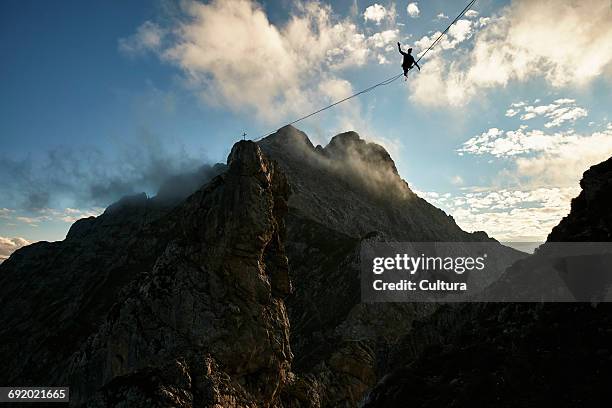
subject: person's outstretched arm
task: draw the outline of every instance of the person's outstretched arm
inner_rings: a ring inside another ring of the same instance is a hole
[[[400,53],[400,54],[405,55],[407,54],[401,50],[401,46],[399,41],[397,44],[398,45],[398,49]]]

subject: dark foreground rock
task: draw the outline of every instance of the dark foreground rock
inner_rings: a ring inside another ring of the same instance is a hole
[[[361,406],[365,407],[465,407],[482,406],[511,407],[597,407],[608,406],[612,400],[612,389],[608,386],[612,380],[612,304],[566,303],[505,303],[501,304],[468,304],[440,309],[431,317],[415,323],[411,335],[404,338],[394,353],[390,371],[369,394]],[[610,241],[612,228],[612,158],[585,171],[581,182],[582,192],[572,202],[571,211],[549,235],[548,242],[571,241],[589,242]],[[514,280],[516,290],[527,290],[521,268],[510,268],[504,278]],[[540,250],[547,250],[547,243]]]

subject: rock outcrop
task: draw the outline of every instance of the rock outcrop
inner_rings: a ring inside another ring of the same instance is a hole
[[[44,372],[30,365],[16,366],[19,360],[9,358],[2,383],[70,384],[73,404],[87,402],[91,406],[113,406],[120,403],[130,406],[272,406],[279,397],[279,391],[288,380],[292,357],[289,344],[289,324],[283,299],[291,290],[282,239],[288,189],[286,180],[253,142],[239,142],[228,157],[228,169],[167,214],[140,225],[138,230],[120,229],[114,238],[121,239],[122,234],[149,255],[143,264],[118,274],[123,281],[122,290],[107,291],[107,297],[93,298],[104,302],[91,306],[106,318],[92,318],[89,324],[101,323],[76,339],[72,326],[50,336],[51,327],[29,327],[39,344],[22,346],[24,355],[38,348],[48,348],[44,358],[55,352],[58,357],[47,363],[51,371]],[[82,307],[83,300],[74,297],[97,294],[86,287],[96,277],[88,276],[84,283],[75,269],[58,266],[30,277],[30,285],[44,285],[48,292],[40,292],[55,313],[46,317],[70,325],[63,320],[74,316],[72,308]],[[67,248],[84,255],[86,248],[70,248],[74,239],[82,244],[106,217],[76,223],[65,242],[42,245],[55,247],[36,257],[37,247],[25,248],[1,266],[3,284],[14,281],[35,262],[51,266]],[[3,317],[19,316],[19,307],[26,310],[34,300],[25,293],[26,288],[11,295],[3,293]],[[126,215],[126,207],[138,211],[147,211],[142,198],[134,198],[108,209],[110,213]],[[3,353],[23,338],[31,340],[23,333],[3,336]],[[128,242],[125,257],[135,256]],[[117,262],[117,254],[108,253],[107,257]],[[91,254],[92,259],[99,259],[103,252]],[[143,220],[137,213],[128,219]],[[22,327],[33,322],[21,321]]]
[[[100,216],[79,220],[71,228],[65,240],[60,242],[40,242],[20,249],[0,265],[0,339],[0,353],[3,357],[3,368],[0,372],[0,382],[6,384],[46,384],[52,378],[58,378],[65,370],[70,356],[88,336],[97,329],[116,300],[121,289],[142,272],[152,268],[157,254],[161,253],[165,245],[164,237],[148,233],[152,224],[170,210],[154,205],[144,194],[123,199]]]
[[[392,159],[382,146],[362,140],[356,132],[346,132],[333,137],[326,147],[314,146],[303,132],[288,126],[258,142],[267,155],[275,160],[288,178],[292,191],[289,201],[286,246],[294,292],[287,300],[291,326],[291,344],[295,355],[294,370],[298,376],[315,379],[313,388],[323,407],[355,407],[369,388],[385,374],[390,356],[397,343],[411,331],[413,320],[427,316],[435,309],[434,305],[401,303],[369,304],[361,303],[359,257],[362,240],[389,241],[491,241],[484,233],[470,234],[460,229],[452,218],[416,195],[399,175]],[[505,254],[513,259],[519,255],[514,251],[506,248]]]
[[[603,303],[595,306],[587,303],[489,303],[446,306],[427,318],[415,322],[411,333],[402,340],[394,352],[389,372],[365,398],[362,407],[428,407],[441,406],[464,407],[481,406],[514,407],[550,406],[559,407],[601,407],[610,403],[612,394],[609,384],[612,379],[612,303]],[[612,158],[585,171],[581,182],[582,192],[572,202],[571,212],[553,229],[542,251],[555,242],[584,241],[609,241],[612,228],[611,204],[612,190]],[[524,272],[530,272],[543,288],[542,278],[534,268],[523,268],[519,265],[509,269],[504,278],[514,283],[517,291],[529,290]],[[518,264],[534,262],[537,253]]]
[[[305,134],[294,127],[287,126],[258,142],[265,153],[278,162],[291,184],[292,193],[289,203],[290,208],[311,220],[341,233],[358,239],[374,231],[383,232],[388,240],[405,241],[481,241],[488,238],[482,234],[469,234],[458,227],[453,218],[416,195],[399,175],[392,159],[383,147],[363,140],[354,132],[346,132],[333,137],[326,147],[314,146]]]
[[[612,205],[612,158],[603,162],[593,166],[585,172],[580,184],[582,190],[580,194],[572,200],[570,214],[563,219],[557,226],[553,228],[547,239],[548,242],[579,241],[602,242],[612,242],[612,213],[610,209]]]

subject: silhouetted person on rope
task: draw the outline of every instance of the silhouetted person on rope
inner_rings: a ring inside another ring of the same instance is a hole
[[[397,42],[399,51],[403,56],[403,60],[402,67],[404,72],[404,76],[405,76],[407,80],[407,74],[410,69],[414,66],[416,66],[420,72],[420,67],[412,55],[412,48],[408,48],[408,52],[407,53],[402,51],[401,47],[400,42]]]

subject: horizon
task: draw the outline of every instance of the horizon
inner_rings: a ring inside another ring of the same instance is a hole
[[[92,4],[65,2],[6,1],[0,4],[0,47],[9,55],[1,69],[2,105],[0,171],[0,261],[28,242],[62,240],[75,219],[97,214],[124,195],[144,192],[151,196],[168,176],[192,171],[202,165],[224,162],[233,144],[243,137],[253,138],[401,72],[397,41],[418,56],[466,4],[448,1],[416,2],[337,1],[332,3],[275,1],[262,3],[248,0],[174,3],[162,1]],[[608,111],[612,97],[612,24],[612,8],[608,0],[575,3],[480,0],[449,30],[449,34],[420,63],[422,71],[410,70],[406,83],[401,79],[299,123],[314,145],[324,145],[336,134],[354,129],[365,140],[381,144],[391,155],[401,176],[419,196],[448,213],[466,231],[483,230],[501,242],[541,242],[569,210],[571,200],[580,192],[579,180],[586,169],[612,156],[612,121]]]

